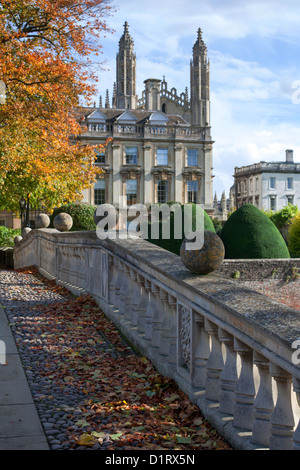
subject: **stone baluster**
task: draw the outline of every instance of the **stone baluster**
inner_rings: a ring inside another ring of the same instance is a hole
[[[192,374],[192,385],[197,388],[205,388],[207,368],[207,361],[210,354],[210,345],[209,336],[204,326],[204,317],[198,314],[195,314],[192,329],[192,350],[193,358],[192,365],[193,363]]]
[[[118,277],[118,271],[116,265],[116,261],[114,257],[113,256],[109,256],[109,288],[108,292],[109,298],[109,304],[113,306],[116,304],[116,285]]]
[[[294,441],[293,450],[300,450],[300,421],[298,417],[298,424],[294,432]],[[293,388],[296,395],[296,398],[298,406],[298,412],[300,409],[300,379],[296,378],[294,378],[293,381]]]
[[[160,350],[160,354],[164,355],[168,357],[168,362],[176,365],[177,362],[176,359],[177,329],[176,310],[177,303],[175,298],[174,298],[168,293],[164,291],[161,291],[161,299],[163,303],[165,312],[161,329],[162,330],[161,339]]]
[[[255,391],[253,371],[253,350],[243,343],[235,338],[234,341],[234,348],[241,358],[241,371],[237,383],[235,391],[234,418],[234,426],[247,430],[252,430],[253,417],[254,411],[253,402],[254,404]]]
[[[221,373],[220,409],[221,412],[226,414],[233,415],[233,412],[235,400],[235,389],[237,382],[238,375],[237,370],[237,358],[236,353],[234,350],[234,340],[233,336],[221,328],[219,328],[219,337],[220,341],[224,344],[226,351],[226,357],[224,367]]]
[[[131,268],[127,268],[127,282],[128,280],[127,289],[127,293],[125,299],[124,314],[124,318],[131,323],[133,315],[134,310],[138,304],[139,301],[140,289],[137,283],[137,276],[136,271]]]
[[[121,264],[120,269],[120,270],[122,274],[122,282],[121,287],[119,293],[119,314],[123,316],[126,310],[126,303],[130,294],[129,292],[128,279],[128,268],[125,264]]]
[[[168,310],[168,293],[160,288],[160,299],[163,306],[163,316],[160,331],[161,331],[160,336],[159,353],[164,356],[168,356],[169,352],[169,335],[171,328],[171,321]]]
[[[151,341],[152,337],[153,322],[153,318],[155,314],[155,307],[156,309],[155,298],[152,289],[152,285],[151,281],[146,280],[145,287],[147,289],[149,296],[149,300],[147,309],[145,313],[145,339]]]
[[[222,345],[219,340],[218,333],[218,328],[216,324],[206,318],[205,317],[204,326],[211,339],[211,347],[210,354],[207,361],[206,365],[207,369],[206,376],[205,393],[206,399],[215,401],[219,402],[220,396],[220,377],[224,364],[222,352]]]
[[[152,282],[152,290],[154,297],[155,306],[154,313],[152,321],[152,332],[151,347],[159,348],[161,344],[161,338],[163,318],[165,313],[163,304],[161,300],[161,289],[156,285]]]
[[[270,372],[276,383],[277,387],[277,398],[274,410],[271,416],[271,423],[270,450],[292,450],[293,446],[293,439],[294,419],[291,400],[292,378],[289,373],[274,363],[270,363]]]
[[[178,336],[177,331],[177,299],[170,294],[168,294],[168,307],[170,314],[171,319],[172,317],[171,323],[171,327],[169,339],[169,351],[168,362],[175,367],[176,367],[177,363],[177,340]]]
[[[139,303],[136,308],[136,319],[137,331],[140,335],[145,333],[145,316],[149,302],[149,294],[146,288],[145,289],[146,280],[143,276],[138,273],[137,277],[137,281],[140,288],[140,298]]]
[[[123,268],[122,264],[119,260],[115,260],[115,266],[117,273],[117,279],[115,285],[115,305],[118,310],[119,308],[120,302],[120,298],[121,290],[123,279]]]
[[[259,445],[269,447],[270,436],[271,432],[271,421],[270,421],[274,406],[272,387],[272,380],[269,369],[269,361],[263,356],[255,351],[254,352],[254,363],[257,366],[260,380],[259,381],[259,388],[254,403],[254,419],[252,429],[252,434],[251,443]]]

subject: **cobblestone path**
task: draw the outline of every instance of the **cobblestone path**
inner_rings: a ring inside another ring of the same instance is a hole
[[[75,297],[66,290],[43,278],[33,269],[18,271],[2,269],[0,273],[0,305],[5,309],[35,404],[51,450],[201,450],[232,449],[203,417],[199,410],[177,386],[173,381],[159,375],[147,359],[138,355],[122,338],[111,322],[106,318],[92,299],[88,297]]]

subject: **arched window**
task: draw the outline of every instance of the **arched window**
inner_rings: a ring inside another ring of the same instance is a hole
[[[166,103],[163,103],[162,106],[162,112],[166,113]]]

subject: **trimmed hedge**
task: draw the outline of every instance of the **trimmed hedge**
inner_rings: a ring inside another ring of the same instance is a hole
[[[230,259],[254,259],[291,258],[285,242],[279,231],[272,221],[261,211],[252,204],[245,204],[234,212],[232,214],[224,225],[220,235],[225,247],[225,258]]]
[[[80,203],[69,203],[58,207],[60,208],[55,208],[50,218],[50,227],[54,228],[53,227],[53,221],[56,215],[63,212],[68,214],[72,217],[73,221],[73,225],[70,231],[78,231],[95,230],[96,226],[94,220],[94,213],[96,206],[90,204]]]
[[[174,238],[174,212],[171,211],[170,216],[167,220],[159,221],[159,239],[151,239],[151,222],[149,222],[148,231],[149,236],[148,241],[169,251],[178,255],[180,255],[180,248],[183,241],[185,237],[184,230],[184,210],[186,205],[174,202],[170,202],[166,203],[170,206],[174,204],[181,206],[182,212],[182,231],[181,238]],[[211,219],[208,215],[199,205],[195,204],[187,204],[192,207],[192,222],[191,220],[192,231],[195,231],[196,227],[196,216],[204,216],[204,230],[208,230],[215,233],[214,225]],[[163,228],[163,224],[167,224],[170,223],[170,239],[162,239]]]
[[[21,229],[12,229],[2,226],[0,226],[0,247],[14,247],[14,238],[19,235],[21,235]]]

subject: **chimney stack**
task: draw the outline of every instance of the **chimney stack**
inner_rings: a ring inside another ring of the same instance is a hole
[[[286,152],[286,162],[294,163],[293,162],[293,150],[287,149]]]

